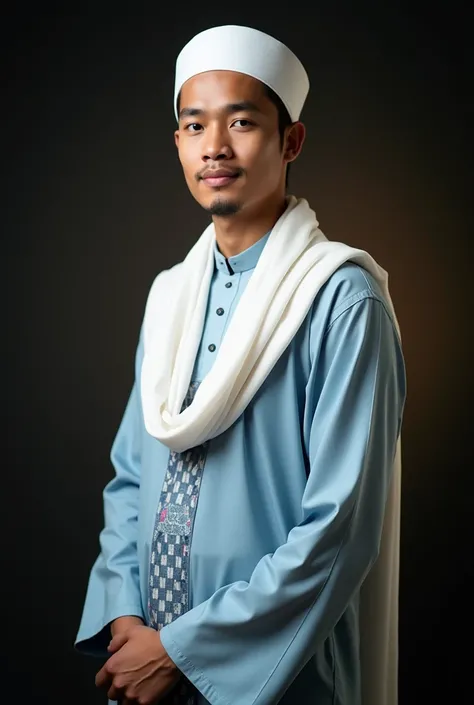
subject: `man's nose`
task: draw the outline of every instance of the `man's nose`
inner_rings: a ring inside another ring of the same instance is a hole
[[[233,156],[233,152],[229,142],[227,130],[222,129],[219,125],[209,126],[208,127],[205,133],[205,138],[203,142],[203,148],[202,159],[206,162],[211,160],[214,161],[229,159]]]

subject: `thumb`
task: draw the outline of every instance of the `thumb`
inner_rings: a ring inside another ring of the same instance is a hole
[[[109,652],[113,653],[117,651],[124,646],[127,641],[128,641],[129,637],[128,633],[126,631],[117,634],[112,638],[107,648]]]

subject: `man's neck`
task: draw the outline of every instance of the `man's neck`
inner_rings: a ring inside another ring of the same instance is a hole
[[[265,234],[271,230],[286,208],[286,200],[284,199],[276,208],[260,209],[258,214],[247,215],[244,211],[233,216],[227,217],[214,217],[213,220],[215,228],[217,245],[221,253],[227,258],[237,255],[250,247],[263,237]]]

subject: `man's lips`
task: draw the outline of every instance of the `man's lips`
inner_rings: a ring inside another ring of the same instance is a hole
[[[229,184],[233,182],[240,174],[239,172],[234,172],[223,170],[218,170],[214,171],[210,171],[206,173],[201,177],[204,182],[209,186],[214,187],[221,187]]]
[[[221,187],[229,184],[233,182],[237,177],[237,175],[230,176],[224,176],[218,177],[210,176],[203,179],[207,185],[214,187]]]

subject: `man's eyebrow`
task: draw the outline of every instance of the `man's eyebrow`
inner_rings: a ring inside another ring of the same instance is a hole
[[[230,103],[223,107],[222,111],[228,114],[231,114],[239,112],[262,112],[260,108],[254,103],[250,101],[241,101],[234,103]],[[183,119],[187,117],[196,117],[204,115],[205,111],[201,109],[189,107],[184,107],[179,114],[179,118]]]

